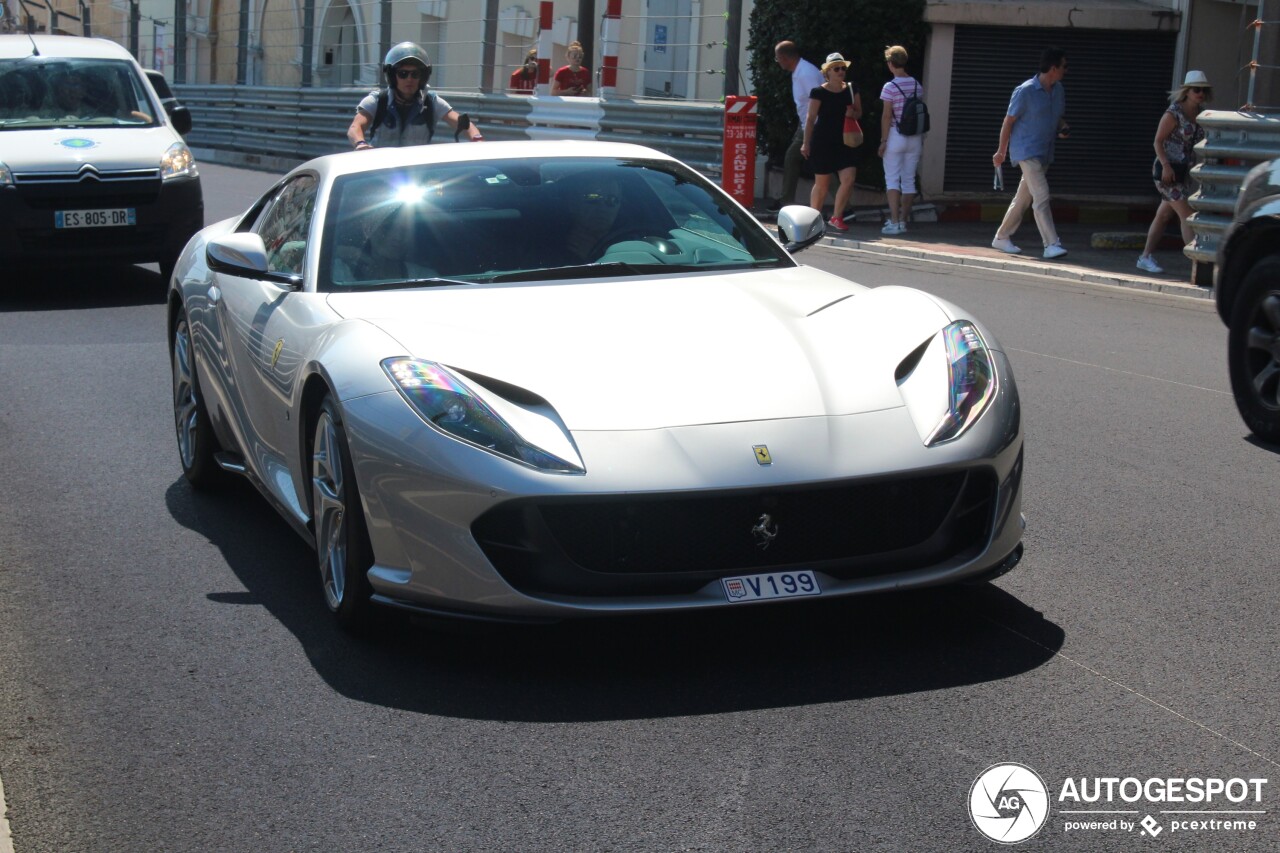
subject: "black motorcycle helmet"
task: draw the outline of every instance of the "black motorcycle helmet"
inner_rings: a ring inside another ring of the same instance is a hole
[[[386,55],[384,61],[384,74],[388,86],[394,89],[395,85],[394,73],[396,66],[409,63],[418,65],[423,73],[420,79],[420,88],[425,87],[429,80],[432,69],[432,65],[425,50],[415,43],[406,41],[393,46]]]

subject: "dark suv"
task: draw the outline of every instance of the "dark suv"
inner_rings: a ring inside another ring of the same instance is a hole
[[[1214,289],[1218,312],[1229,328],[1228,363],[1233,394],[1242,418],[1256,436],[1266,441],[1280,443],[1280,158],[1255,166],[1245,179],[1237,199],[1233,221],[1222,240],[1218,251]]]

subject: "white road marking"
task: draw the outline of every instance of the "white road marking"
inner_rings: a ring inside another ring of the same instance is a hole
[[[1125,684],[1057,650],[1052,649],[1047,646],[1015,629],[988,617],[983,617],[987,621],[1073,665],[1133,695],[1143,701],[1246,752],[1271,765],[1280,768],[1280,763],[1269,757],[1191,717],[1187,716]]]
[[[3,783],[0,779],[0,853],[15,853],[12,841],[12,837],[6,815],[6,803],[4,793]]]

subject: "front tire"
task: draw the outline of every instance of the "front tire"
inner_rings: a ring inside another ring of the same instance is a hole
[[[1280,255],[1272,255],[1261,260],[1250,269],[1242,282],[1233,306],[1229,323],[1228,362],[1231,384],[1237,407],[1245,423],[1258,438],[1268,442],[1280,442]]]
[[[372,592],[366,573],[372,564],[372,551],[341,413],[333,398],[326,395],[321,404],[315,423],[311,448],[312,502],[315,542],[323,591],[327,605],[342,628],[353,629],[365,625],[372,606],[370,599]]]
[[[226,477],[213,457],[219,448],[208,413],[200,393],[196,371],[192,336],[185,313],[180,313],[175,324],[171,349],[171,361],[175,431],[183,473],[188,482],[197,489],[206,490],[221,484]]]

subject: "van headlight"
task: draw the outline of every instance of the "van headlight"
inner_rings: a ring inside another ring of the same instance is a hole
[[[189,148],[184,144],[180,142],[170,146],[161,160],[160,169],[162,180],[168,180],[180,177],[194,177],[199,175],[195,160]]]
[[[13,178],[10,169],[2,162],[0,162],[0,186],[8,186],[13,184]]]

